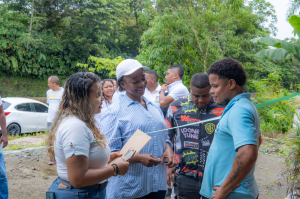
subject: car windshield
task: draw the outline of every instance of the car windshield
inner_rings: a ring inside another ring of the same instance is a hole
[[[3,109],[5,110],[12,104],[4,101],[3,101]]]

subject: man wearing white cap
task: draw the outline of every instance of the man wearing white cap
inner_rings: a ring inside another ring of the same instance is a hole
[[[132,59],[128,59],[121,62],[117,67],[116,74],[120,91],[127,91],[124,95],[119,96],[118,103],[114,103],[107,109],[102,118],[100,124],[100,129],[110,141],[110,147],[111,151],[120,151],[137,129],[139,129],[152,137],[151,141],[137,154],[129,160],[130,164],[129,171],[125,176],[121,176],[110,178],[107,188],[107,199],[126,198],[135,198],[148,199],[153,198],[160,199],[164,199],[167,188],[167,167],[174,167],[176,164],[172,149],[172,144],[169,139],[167,131],[160,131],[166,128],[163,115],[159,107],[155,105],[143,96],[147,82],[145,78],[144,70],[150,69],[142,65],[137,61]],[[166,159],[167,163],[162,162]]]

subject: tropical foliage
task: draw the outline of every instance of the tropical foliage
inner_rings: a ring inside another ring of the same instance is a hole
[[[300,60],[300,50],[299,41],[297,40],[292,40],[290,41],[286,40],[282,40],[270,37],[260,37],[250,40],[255,43],[258,42],[263,44],[266,46],[270,46],[275,48],[261,50],[261,51],[256,54],[257,57],[262,57],[260,58],[269,57],[273,59],[283,60],[289,53],[290,57],[294,57],[299,60]],[[288,20],[291,25],[294,29],[294,32],[299,38],[300,34],[300,16],[298,15],[292,15]]]
[[[52,74],[67,76],[81,69],[77,67],[77,63],[86,63],[91,55],[106,58],[113,58],[121,55],[126,56],[136,56],[138,49],[139,37],[133,37],[136,35],[140,35],[145,28],[144,23],[140,22],[137,28],[136,25],[139,19],[139,9],[133,6],[139,0],[117,0],[119,1],[110,0],[70,1],[54,0],[30,1],[18,0],[14,1],[10,0],[4,0],[0,5],[0,74],[12,75],[29,76],[44,78]]]

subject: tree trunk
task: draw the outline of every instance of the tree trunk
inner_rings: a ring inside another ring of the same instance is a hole
[[[32,0],[31,9],[31,17],[30,26],[28,39],[27,44],[27,48],[26,48],[28,52],[29,38],[31,34],[32,27],[33,15],[34,1],[35,0]]]

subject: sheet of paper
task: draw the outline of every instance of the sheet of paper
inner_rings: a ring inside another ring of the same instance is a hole
[[[136,152],[135,154],[139,153],[144,146],[153,138],[151,137],[145,133],[138,129],[130,138],[127,142],[123,147],[120,152],[123,155],[121,156],[125,155],[128,150],[131,149],[135,150]],[[121,157],[118,157],[109,164],[110,165],[117,162]]]

